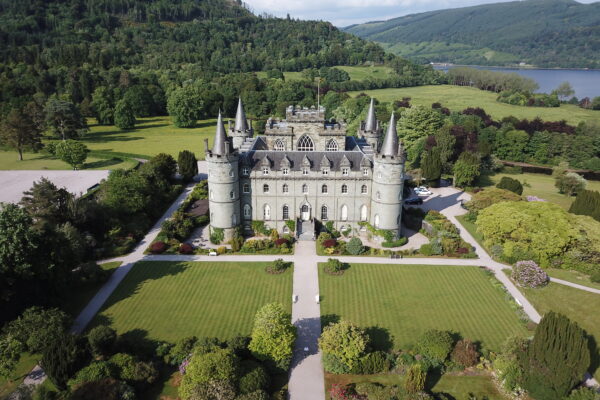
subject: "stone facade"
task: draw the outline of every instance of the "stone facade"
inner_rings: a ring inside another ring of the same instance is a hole
[[[209,170],[209,195],[211,227],[224,229],[226,240],[238,226],[250,233],[252,221],[259,220],[283,233],[289,233],[286,220],[294,220],[300,228],[304,221],[332,222],[337,230],[353,229],[356,233],[361,229],[360,222],[367,222],[377,228],[393,231],[398,236],[400,232],[405,153],[398,141],[393,116],[383,141],[379,122],[375,118],[374,106],[372,102],[367,120],[361,123],[357,137],[347,135],[345,124],[325,122],[323,109],[287,107],[285,120],[268,119],[264,136],[253,137],[253,130],[247,122],[240,100],[234,126],[230,126],[227,135],[220,115],[213,148],[209,149],[206,141],[206,158]]]

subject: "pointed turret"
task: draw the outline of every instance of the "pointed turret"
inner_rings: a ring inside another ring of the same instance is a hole
[[[396,127],[396,122],[394,113],[392,113],[386,134],[381,147],[380,154],[386,156],[398,156],[398,139]]]
[[[220,110],[219,112],[214,142],[213,143],[212,153],[216,155],[225,155],[227,150],[227,139],[226,132],[224,127]]]
[[[364,130],[367,131],[375,131],[377,128],[377,122],[375,112],[374,100],[372,97],[371,100],[366,120],[365,121],[365,125]]]
[[[242,101],[240,96],[238,103],[238,105],[235,120],[234,130],[237,131],[245,131],[249,129],[247,120],[243,106]]]

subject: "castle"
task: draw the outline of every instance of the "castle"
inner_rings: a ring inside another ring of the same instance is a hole
[[[226,129],[219,113],[213,147],[209,150],[208,139],[205,140],[211,229],[223,229],[226,241],[239,226],[244,233],[252,233],[251,221],[263,221],[266,227],[277,229],[281,233],[297,234],[301,237],[314,237],[316,222],[326,224],[331,221],[336,230],[359,232],[365,229],[363,222],[370,223],[374,228],[394,231],[395,235],[400,236],[405,155],[397,136],[395,118],[392,114],[385,136],[376,117],[374,104],[371,100],[366,121],[362,121],[356,136],[347,136],[345,123],[327,123],[323,107],[309,109],[290,106],[286,110],[286,120],[268,119],[264,135],[255,137],[252,126],[248,122],[240,98],[234,124]],[[290,226],[295,228],[297,232],[290,232]],[[285,223],[291,220],[296,224]]]

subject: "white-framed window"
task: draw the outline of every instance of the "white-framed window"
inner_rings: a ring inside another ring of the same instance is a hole
[[[380,221],[379,216],[377,213],[374,217],[374,226],[375,228],[379,228]]]
[[[321,193],[326,194],[328,193],[328,189],[327,185],[323,184],[321,188]]]
[[[367,168],[363,168],[363,175],[366,176],[369,174],[369,169]]]
[[[381,195],[379,191],[377,192],[376,193],[376,198],[377,200],[381,200]]]
[[[263,210],[263,214],[264,220],[270,220],[271,216],[271,210],[269,205],[267,204],[265,204]]]
[[[229,172],[229,176],[232,177],[236,176],[235,175],[234,171],[232,168]]]
[[[248,167],[243,167],[242,172],[243,175],[248,176],[250,173],[250,168]]]
[[[367,186],[368,185],[362,185],[361,188],[361,194],[367,194],[368,189]]]
[[[302,170],[302,174],[304,175],[308,175],[309,173],[309,169],[307,168],[303,168]]]
[[[283,184],[282,188],[282,192],[284,193],[288,193],[289,191],[289,189],[288,184]]]
[[[277,139],[274,147],[275,151],[285,151],[285,146],[284,142],[280,139]]]
[[[214,193],[211,189],[210,194],[210,196],[209,196],[211,200],[214,199]]]
[[[321,208],[321,220],[327,220],[328,218],[328,209],[326,205],[323,205]]]
[[[282,174],[285,175],[289,175],[289,168],[282,168]]]
[[[345,184],[344,183],[341,187],[341,193],[343,194],[347,194],[348,192],[348,186]]]
[[[379,171],[377,175],[378,179],[381,179],[382,177],[382,173],[380,172]]]
[[[282,211],[284,221],[289,219],[289,207],[286,205],[284,205]]]
[[[302,192],[303,194],[307,194],[308,192],[308,186],[307,184],[303,184],[302,187]]]
[[[342,175],[344,176],[348,176],[349,174],[349,168],[342,168]]]
[[[250,205],[249,204],[245,204],[244,207],[244,217],[247,218],[251,218],[252,213],[252,209]]]
[[[341,220],[343,221],[347,221],[348,217],[348,207],[345,205],[343,205],[341,209]]]
[[[263,167],[262,170],[263,175],[268,175],[269,173],[269,167]]]
[[[297,145],[297,150],[300,151],[313,151],[314,149],[314,144],[312,140],[309,136],[305,135],[304,135],[298,140]]]
[[[243,193],[250,193],[250,185],[248,183],[244,183],[243,186]]]
[[[338,147],[337,143],[334,139],[330,139],[326,144],[325,152],[326,151],[338,151]]]
[[[368,210],[366,205],[362,205],[360,209],[360,220],[363,221],[367,221],[367,218]]]
[[[264,184],[263,187],[263,193],[269,193],[270,189],[269,185],[268,184]]]
[[[329,171],[329,170],[328,168],[324,168],[322,171],[323,176],[324,175],[328,175]]]
[[[230,199],[235,199],[235,193],[234,191],[230,191]]]

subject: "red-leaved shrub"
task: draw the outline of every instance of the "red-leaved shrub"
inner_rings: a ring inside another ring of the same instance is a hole
[[[457,250],[457,253],[460,254],[465,254],[469,253],[469,250],[467,248],[463,247],[459,247]]]
[[[165,242],[161,241],[157,241],[157,242],[152,243],[150,247],[150,251],[155,254],[160,254],[164,252],[167,248],[167,244]]]
[[[327,248],[334,247],[338,244],[337,243],[336,239],[328,239],[324,241],[323,242],[323,247]]]
[[[179,252],[182,254],[192,254],[193,252],[193,248],[190,244],[186,243],[182,243],[179,248]]]
[[[280,246],[284,244],[288,244],[289,243],[288,239],[282,238],[278,238],[280,239],[276,239],[274,243],[275,243],[276,246]]]

